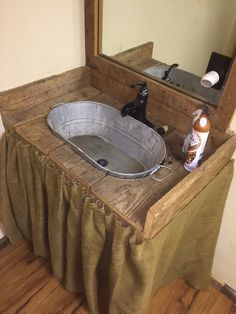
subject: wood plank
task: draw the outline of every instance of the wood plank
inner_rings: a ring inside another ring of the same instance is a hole
[[[86,100],[92,98],[101,93],[97,89],[90,87],[85,87],[78,90],[46,101],[38,104],[29,105],[23,108],[19,108],[13,111],[3,111],[2,116],[6,126],[10,129],[20,125],[24,123],[37,118],[46,116],[48,114],[52,107],[60,103],[73,102],[71,101]]]
[[[16,248],[20,250],[24,255],[23,251],[27,252],[29,251],[31,247],[30,243],[24,240],[20,240],[14,245],[10,244],[5,247],[4,248],[0,250],[0,269],[4,263],[4,259],[11,259],[11,256],[10,258],[8,257],[12,255],[10,254],[15,254],[15,252]]]
[[[166,286],[159,290],[153,298],[150,304],[147,314],[156,314],[173,313],[178,314],[187,313],[198,291],[187,285],[184,281],[180,279]],[[202,312],[197,312],[200,313]]]
[[[89,98],[89,100],[95,101],[109,105],[119,110],[121,109],[123,105],[120,101],[115,98],[110,96],[107,94],[100,92],[102,93],[100,93]]]
[[[233,303],[232,301],[212,287],[210,286],[208,290],[199,292],[198,293],[195,298],[189,310],[188,311],[189,314],[199,314],[197,313],[206,314],[223,314],[232,313]]]
[[[6,248],[6,253],[4,248],[3,252],[1,252],[0,257],[0,278],[6,276],[7,273],[19,263],[30,258],[30,252],[32,251],[31,247],[32,247],[30,243],[24,240],[20,240],[22,241],[18,241],[16,245],[9,245],[10,249]]]
[[[7,272],[1,276],[1,286],[4,287],[4,294],[0,294],[0,309],[4,312],[11,311],[11,309],[17,305],[17,308],[21,303],[21,299],[24,303],[24,296],[27,294],[31,295],[32,291],[37,290],[40,286],[44,284],[49,272],[49,266],[46,260],[41,258],[38,258],[34,260],[25,258],[17,263]],[[14,311],[11,312],[14,313]]]
[[[36,148],[38,150],[45,155],[48,155],[50,151],[51,151],[57,147],[62,145],[64,144],[62,140],[61,140],[52,133],[47,124],[46,117],[41,117],[43,118],[38,118],[25,123],[21,125],[16,127],[16,131],[18,135],[19,135],[26,141]]]
[[[182,137],[180,133],[177,132],[171,135],[171,140],[168,140],[169,135],[163,140],[166,142],[167,150],[166,164],[172,171],[171,175],[161,182],[157,182],[150,177],[130,180],[126,179],[121,179],[110,176],[108,176],[98,182],[98,184],[93,185],[91,191],[114,211],[139,229],[143,227],[147,212],[149,207],[156,202],[181,180],[188,173],[183,167],[183,163],[181,160],[181,149]],[[174,136],[176,146],[178,146],[179,154],[176,151],[175,147],[170,145]]]
[[[30,299],[20,310],[20,313],[24,314],[33,313],[71,313],[78,308],[79,308],[84,298],[79,295],[79,294],[66,291],[57,279],[51,277],[46,284],[34,295]]]
[[[85,3],[85,8],[84,6],[85,12],[85,35],[86,33],[85,40],[86,62],[87,65],[91,63],[91,59],[96,55],[97,55],[99,46],[99,29],[98,25],[99,21],[98,13],[99,9],[99,4],[98,0],[87,0]]]
[[[23,294],[21,294],[22,291],[15,290],[15,294],[13,295],[11,300],[12,302],[7,308],[7,313],[21,313],[21,309],[27,304],[32,297],[33,296],[39,292],[47,283],[49,279],[50,274],[41,270],[42,269],[40,269],[35,272],[30,279],[30,281],[28,277],[25,283],[26,284],[28,289],[26,290],[20,285],[23,290]],[[37,278],[35,280],[34,278],[37,274]],[[14,290],[14,288],[11,289]]]
[[[214,177],[227,163],[231,158],[236,146],[236,137],[234,134],[229,140],[216,150],[216,152],[212,155],[199,167],[184,178],[167,193],[155,204],[149,209],[148,216],[150,213],[150,217],[147,217],[147,221],[144,228],[144,237],[150,238],[154,236],[176,216]],[[148,225],[152,220],[154,218],[153,224],[151,228]]]
[[[94,184],[100,181],[105,176],[104,172],[97,169],[93,166],[88,163],[65,144],[65,145],[61,146],[50,152],[49,156],[51,160],[57,164],[61,168],[65,171],[69,177],[76,180],[80,183],[87,188],[90,188]]]
[[[117,54],[112,56],[116,61],[119,61],[133,67],[137,67],[141,62],[141,64],[152,58],[153,51],[153,47],[154,43],[150,41],[143,44],[129,49],[118,53]]]
[[[59,286],[61,282],[53,277],[49,273],[44,283],[39,287],[38,286],[38,290],[34,291],[30,290],[34,293],[28,293],[30,294],[26,296],[29,298],[25,298],[24,303],[23,301],[21,305],[18,304],[18,312],[21,313],[35,313],[36,309],[40,310],[39,309],[40,304]]]
[[[0,93],[0,111],[5,110],[16,110],[16,109],[30,106],[39,104],[40,103],[48,101],[50,99],[73,92],[79,89],[84,87],[89,86],[90,75],[88,67],[81,67],[66,72],[59,75],[52,76],[48,78],[44,79],[10,90]]]

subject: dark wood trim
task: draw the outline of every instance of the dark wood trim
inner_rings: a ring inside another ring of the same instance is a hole
[[[99,36],[98,35],[99,29],[98,25],[99,21],[99,0],[85,0],[85,42],[86,60],[86,64],[91,64],[93,57],[97,55],[98,53],[98,48],[99,44],[98,40]]]
[[[99,36],[98,32],[99,18],[99,0],[89,0],[85,2],[86,48],[86,61],[88,66],[95,68],[100,72],[126,86],[134,80],[147,80],[150,91],[150,96],[158,101],[158,98],[164,98],[162,103],[167,108],[171,107],[175,113],[175,111],[192,117],[192,112],[203,104],[207,106],[210,112],[210,118],[213,128],[220,130],[222,132],[226,132],[231,121],[236,108],[236,81],[235,77],[236,73],[236,62],[235,58],[232,65],[217,109],[214,107],[198,99],[188,95],[181,91],[172,88],[125,67],[119,63],[115,62],[110,59],[98,54],[99,53],[98,48]],[[91,78],[93,81],[93,72]]]
[[[236,57],[235,57],[233,62],[229,73],[227,79],[227,81],[223,90],[222,96],[217,107],[216,113],[219,118],[220,116],[220,127],[223,131],[227,131],[233,117],[236,107]]]

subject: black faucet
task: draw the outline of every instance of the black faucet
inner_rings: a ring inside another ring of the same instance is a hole
[[[177,63],[172,64],[164,73],[164,77],[163,75],[162,80],[170,81],[170,76],[169,76],[172,69],[179,66]]]
[[[146,118],[146,106],[148,97],[148,93],[147,84],[145,81],[141,83],[131,83],[130,86],[132,88],[138,88],[138,93],[135,99],[131,102],[125,105],[121,110],[121,114],[123,117],[129,115],[134,118],[140,121],[148,126],[152,128],[154,128],[153,124],[148,120]]]

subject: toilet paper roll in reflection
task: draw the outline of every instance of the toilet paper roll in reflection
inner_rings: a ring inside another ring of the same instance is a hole
[[[219,80],[219,74],[215,71],[211,71],[207,73],[202,77],[201,81],[201,85],[207,88],[209,88],[216,84]]]

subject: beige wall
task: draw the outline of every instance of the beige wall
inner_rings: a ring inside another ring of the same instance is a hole
[[[215,277],[226,283],[236,291],[236,171],[235,171],[233,179],[228,196],[224,213],[220,232],[216,249],[214,262],[212,271]],[[236,115],[231,125],[231,130],[236,131]],[[236,151],[234,154],[234,159],[236,159]],[[235,170],[236,168],[236,162],[235,164]]]
[[[83,0],[52,0],[48,1],[44,0],[40,1],[32,0],[0,0],[0,90],[8,89],[76,67],[84,64],[84,38],[83,15]],[[236,289],[236,274],[235,270],[236,260],[236,215],[235,206],[236,176],[235,174],[227,202],[221,230],[214,261],[213,272],[218,277]],[[232,129],[236,131],[236,116],[232,124]],[[119,18],[121,17],[120,12],[116,12]],[[2,234],[0,229],[0,239]],[[2,127],[0,122],[0,131]]]
[[[84,29],[83,0],[43,0],[39,1],[35,0],[0,0],[0,91],[5,90],[65,71],[85,64],[84,39]]]
[[[103,0],[103,25],[104,33],[102,43],[102,51],[108,55],[113,55],[119,52],[144,43],[148,41],[154,41],[154,58],[167,64],[178,63],[180,68],[200,76],[204,74],[208,63],[211,52],[215,51],[227,55],[231,55],[236,43],[236,38],[231,35],[234,25],[236,17],[236,0],[227,0],[227,6],[225,0],[177,0],[173,1],[169,0],[150,0],[144,3],[142,0]]]

